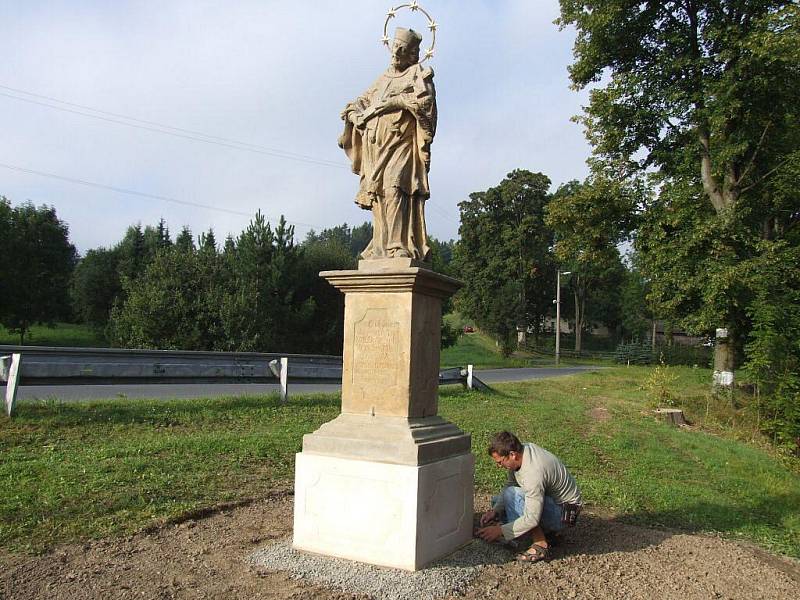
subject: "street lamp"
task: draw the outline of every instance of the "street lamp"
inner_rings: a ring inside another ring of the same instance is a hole
[[[556,305],[556,322],[555,345],[555,363],[558,367],[560,360],[560,294],[561,287],[560,282],[560,275],[570,275],[572,272],[561,272],[560,269],[557,273],[557,291],[555,303]]]

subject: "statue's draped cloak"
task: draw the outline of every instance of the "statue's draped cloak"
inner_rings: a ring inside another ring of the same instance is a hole
[[[360,185],[355,201],[363,208],[373,210],[375,231],[372,242],[364,252],[365,258],[386,256],[387,249],[381,229],[387,227],[381,202],[394,187],[403,192],[407,199],[408,223],[401,243],[413,258],[427,260],[430,250],[427,239],[424,217],[424,202],[430,195],[428,176],[430,161],[430,147],[436,128],[436,108],[432,69],[424,69],[416,63],[398,75],[389,69],[360,97],[344,108],[345,129],[338,143],[345,151],[352,164],[353,172],[360,175]],[[369,118],[362,127],[355,127],[346,116],[351,112],[367,116],[371,107],[375,107],[389,99],[395,99],[402,107]]]

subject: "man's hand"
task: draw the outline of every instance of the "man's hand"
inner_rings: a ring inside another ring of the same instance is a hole
[[[497,512],[493,508],[483,513],[480,519],[480,525],[485,526],[489,523],[498,518]]]
[[[494,525],[492,526],[485,527],[478,529],[477,533],[478,537],[487,542],[493,542],[497,540],[503,536],[502,529],[500,525]]]

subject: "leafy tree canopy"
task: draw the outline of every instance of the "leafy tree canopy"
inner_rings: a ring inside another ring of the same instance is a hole
[[[648,279],[651,305],[660,317],[671,318],[696,334],[727,326],[740,352],[753,324],[752,303],[758,295],[753,279],[745,280],[742,266],[757,260],[765,248],[761,240],[797,244],[800,201],[796,183],[800,170],[800,131],[796,101],[800,94],[800,7],[796,1],[756,0],[695,1],[561,0],[560,25],[576,27],[575,60],[569,71],[576,88],[591,87],[590,103],[580,119],[594,148],[596,167],[619,179],[650,173],[657,193],[643,203],[635,243],[642,274]],[[732,367],[732,355],[725,360]]]
[[[544,316],[550,308],[554,283],[554,265],[550,251],[553,241],[553,231],[544,224],[544,210],[548,200],[549,178],[543,174],[518,169],[510,173],[498,186],[470,194],[470,199],[459,204],[461,216],[460,239],[455,248],[454,267],[465,284],[457,299],[459,310],[501,340],[507,353],[516,342],[517,327],[540,331]]]
[[[30,327],[37,322],[51,324],[56,320],[69,318],[69,280],[77,259],[77,252],[68,239],[68,226],[58,218],[54,208],[46,206],[35,207],[31,202],[12,207],[6,198],[0,196],[0,256],[5,257],[0,263],[0,322],[9,330],[19,334],[21,345]]]
[[[570,74],[577,89],[600,82],[591,92],[590,103],[582,120],[597,155],[632,169],[655,166],[670,174],[682,166],[689,153],[708,198],[718,212],[736,203],[741,193],[762,181],[797,148],[790,138],[796,139],[796,100],[800,95],[800,10],[796,2],[769,0],[694,1],[561,0],[561,26],[574,25],[578,32]]]

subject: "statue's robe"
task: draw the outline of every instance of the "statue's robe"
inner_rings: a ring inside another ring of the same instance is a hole
[[[430,195],[428,177],[430,162],[430,147],[436,128],[436,107],[433,71],[415,64],[398,74],[391,68],[384,72],[367,91],[344,109],[345,130],[338,142],[352,162],[353,172],[360,175],[360,187],[355,201],[363,208],[373,210],[373,239],[361,255],[365,259],[405,256],[428,261],[430,252],[425,225],[424,204]],[[387,101],[403,107],[384,110],[380,107]],[[355,113],[358,127],[351,122],[350,113]]]

